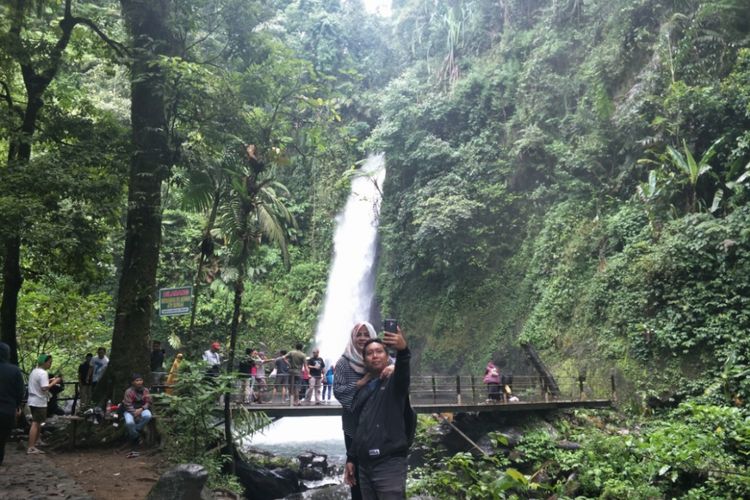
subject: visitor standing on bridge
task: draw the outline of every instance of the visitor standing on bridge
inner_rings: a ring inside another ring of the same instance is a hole
[[[309,380],[309,386],[305,398],[308,402],[312,402],[313,396],[316,406],[321,404],[320,398],[322,379],[325,363],[321,357],[320,359],[320,352],[318,348],[314,348],[312,351],[312,355],[307,361],[307,365],[310,377]]]
[[[272,397],[273,402],[275,399],[277,389],[280,389],[280,395],[281,401],[283,404],[286,400],[287,391],[289,383],[289,364],[285,357],[287,350],[281,350],[278,357],[275,360],[275,366],[276,374]]]
[[[322,399],[324,403],[330,403],[333,388],[334,376],[334,369],[333,365],[330,365],[325,373],[323,380],[323,388]]]
[[[265,352],[256,350],[253,354],[253,361],[255,370],[253,374],[255,382],[257,388],[256,393],[258,403],[264,403],[264,396],[268,391],[268,386],[266,377],[265,364],[274,362],[274,359],[267,359]]]
[[[409,403],[410,369],[410,352],[400,327],[396,326],[396,332],[385,332],[383,339],[370,339],[366,341],[363,351],[366,376],[369,380],[356,394],[352,407],[357,423],[345,470],[345,481],[350,485],[359,484],[363,500],[406,499],[407,454],[416,430],[416,415]],[[390,362],[387,348],[396,349],[395,371],[393,377],[382,379],[381,375]]]
[[[366,342],[378,336],[372,324],[368,322],[356,323],[350,333],[350,339],[344,352],[335,365],[333,384],[333,393],[342,406],[342,425],[347,453],[349,455],[356,428],[356,418],[352,411],[352,405],[356,392],[371,380],[370,375],[366,373],[362,351]],[[359,486],[356,482],[350,483],[352,500],[362,500]],[[381,373],[381,377],[388,377],[393,371],[392,365]]]
[[[302,372],[306,362],[306,355],[302,350],[304,346],[302,343],[297,343],[294,349],[288,352],[284,357],[289,363],[289,369],[288,373],[289,377],[290,402],[294,405],[300,405],[300,389],[302,382]]]
[[[500,389],[500,385],[501,379],[499,370],[491,359],[486,366],[483,381],[488,386],[488,395],[487,402],[498,402],[501,396]]]
[[[208,371],[208,375],[214,377],[219,375],[221,367],[222,359],[220,352],[221,346],[220,342],[213,342],[208,350],[203,353],[202,358],[209,366]]]
[[[254,386],[252,378],[252,372],[254,365],[253,355],[254,349],[248,347],[245,351],[245,355],[240,360],[238,366],[239,387],[240,393],[239,400],[243,403],[249,403],[253,402],[254,394]]]
[[[18,416],[20,416],[24,390],[23,378],[19,368],[9,362],[10,354],[10,349],[8,344],[0,342],[0,466],[3,462],[5,445],[12,431],[16,426]]]

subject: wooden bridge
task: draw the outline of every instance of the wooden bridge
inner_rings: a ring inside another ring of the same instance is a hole
[[[542,376],[515,376],[510,384],[504,385],[498,399],[490,399],[487,390],[480,377],[470,376],[435,376],[412,376],[410,394],[412,406],[417,413],[438,413],[487,412],[510,413],[547,411],[566,408],[601,408],[611,406],[615,396],[613,379],[593,385],[582,377],[554,379],[554,385]],[[264,390],[259,391],[257,386],[253,389],[264,403],[234,403],[235,408],[241,406],[250,411],[263,412],[272,418],[304,416],[324,416],[341,415],[342,407],[333,397],[318,404],[306,401],[297,406],[278,401],[279,395],[274,401],[270,401],[273,385],[269,384]]]

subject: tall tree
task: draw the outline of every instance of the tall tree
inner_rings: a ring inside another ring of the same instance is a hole
[[[121,0],[122,13],[130,37],[131,55],[130,75],[131,87],[131,119],[133,151],[131,156],[125,246],[118,290],[112,345],[111,362],[107,371],[106,395],[113,396],[126,385],[131,371],[148,373],[149,361],[148,347],[161,239],[161,183],[167,178],[173,155],[169,145],[167,113],[165,107],[165,75],[161,59],[173,53],[174,47],[173,33],[170,28],[171,2],[167,0]]]
[[[9,119],[7,168],[0,172],[0,178],[6,189],[16,189],[13,179],[24,179],[24,172],[29,166],[41,112],[44,105],[44,97],[63,64],[64,55],[76,26],[82,25],[91,29],[112,47],[121,53],[121,47],[105,35],[91,19],[74,16],[72,10],[72,0],[65,0],[62,14],[56,22],[57,26],[50,34],[49,26],[54,20],[45,18],[47,10],[54,13],[57,2],[34,2],[23,0],[2,1],[0,8],[9,15],[3,24],[8,27],[3,37],[3,48],[9,56],[15,69],[3,73],[4,80],[0,82],[3,92],[0,96],[7,106]],[[18,363],[16,327],[18,300],[23,281],[21,266],[23,233],[30,222],[27,217],[15,215],[10,217],[3,217],[3,229],[0,235],[3,252],[3,295],[0,307],[0,337],[11,347],[11,362]],[[14,99],[16,71],[20,71],[23,87],[23,99]],[[27,177],[26,181],[33,182],[35,190],[44,190],[44,183]],[[56,193],[47,193],[58,199]]]

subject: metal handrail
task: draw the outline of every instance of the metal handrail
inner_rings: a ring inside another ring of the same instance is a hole
[[[488,402],[546,402],[557,399],[575,400],[616,399],[616,389],[613,378],[598,380],[594,383],[582,377],[557,377],[560,395],[553,396],[540,376],[514,375],[508,389],[501,387],[498,396],[489,393],[487,385],[482,382],[482,377],[477,375],[411,375],[410,396],[413,403],[437,403],[482,404]],[[235,389],[232,393],[233,401],[252,405],[257,394],[261,403],[272,403],[281,402],[282,389],[289,390],[289,384],[277,384],[272,377],[265,377],[266,385],[260,386],[257,378],[249,377],[236,373]],[[79,382],[65,382],[65,389],[58,397],[58,401],[73,401],[72,409],[74,414],[79,400]],[[309,386],[306,380],[296,386],[296,390],[306,392]],[[165,384],[156,384],[151,387],[156,393],[169,387]],[[321,383],[321,398],[325,385]],[[331,397],[330,401],[336,403],[335,397]],[[276,391],[276,397],[270,401]]]

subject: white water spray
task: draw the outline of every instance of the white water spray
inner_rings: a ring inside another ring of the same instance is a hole
[[[334,240],[334,256],[328,280],[323,311],[316,330],[316,344],[320,349],[322,357],[335,363],[343,352],[349,339],[350,332],[355,323],[370,319],[374,296],[375,280],[374,268],[376,255],[377,235],[381,201],[381,192],[385,175],[384,154],[369,156],[361,170],[362,174],[352,180],[351,191],[344,210],[336,217],[336,230]]]

